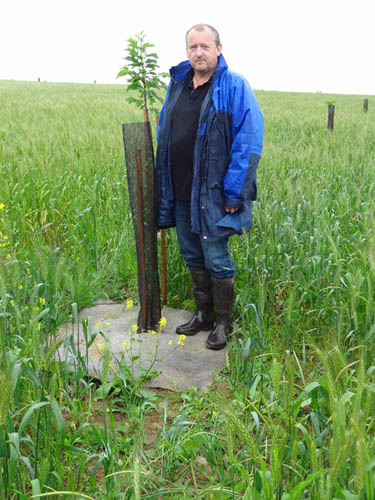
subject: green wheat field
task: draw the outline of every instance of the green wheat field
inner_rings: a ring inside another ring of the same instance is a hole
[[[264,151],[258,173],[259,198],[254,207],[254,228],[248,235],[231,238],[231,250],[237,267],[235,312],[236,328],[230,344],[225,371],[217,374],[213,388],[205,394],[194,389],[180,393],[146,390],[125,366],[111,367],[108,352],[103,353],[104,379],[102,385],[88,376],[87,359],[79,354],[69,363],[57,363],[55,354],[61,342],[55,336],[59,325],[77,316],[78,311],[102,298],[138,303],[136,253],[128,198],[121,123],[143,121],[142,113],[126,102],[125,86],[0,81],[0,500],[40,498],[113,500],[126,499],[215,499],[278,500],[375,499],[375,97],[369,97],[369,113],[363,113],[363,96],[353,96],[255,91],[266,120]],[[191,281],[178,253],[174,230],[167,230],[167,283],[169,307],[193,308]],[[335,101],[335,131],[327,130],[327,103]],[[95,334],[86,320],[80,327],[91,342]]]

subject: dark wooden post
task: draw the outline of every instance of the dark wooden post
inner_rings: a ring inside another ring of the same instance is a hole
[[[368,112],[368,99],[364,99],[363,106],[363,112],[366,113]]]
[[[329,104],[328,107],[328,129],[332,131],[333,131],[334,127],[334,113],[335,107],[333,104]]]
[[[140,325],[141,331],[145,331],[147,328],[147,313],[146,309],[147,305],[146,286],[145,252],[144,243],[144,224],[143,191],[143,182],[142,169],[141,150],[137,149],[135,154],[136,168],[136,181],[137,203],[137,219],[138,241],[139,246],[138,257],[138,270],[140,294],[140,301],[141,305],[140,314]]]
[[[167,250],[166,241],[166,237],[165,230],[161,229],[161,263],[162,275],[161,279],[162,299],[162,304],[164,307],[167,303],[167,299],[166,274],[167,261],[166,260],[166,248]]]

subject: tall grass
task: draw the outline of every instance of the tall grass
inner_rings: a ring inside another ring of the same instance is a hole
[[[357,499],[375,499],[374,398],[375,271],[374,210],[375,121],[370,98],[368,114],[362,113],[362,97],[256,92],[266,121],[264,153],[259,169],[259,199],[254,208],[254,228],[248,235],[232,238],[230,243],[237,269],[235,314],[237,326],[230,346],[226,371],[217,377],[215,390],[203,395],[192,389],[186,393],[161,397],[139,388],[129,371],[119,369],[102,387],[87,376],[87,357],[76,354],[74,370],[54,359],[59,343],[54,334],[61,323],[98,298],[137,299],[135,246],[129,209],[120,123],[143,120],[138,111],[127,104],[122,86],[0,82],[0,318],[0,498],[23,499],[45,494],[58,498],[130,499],[135,498]],[[179,256],[174,230],[168,231],[168,305],[190,306],[192,298],[188,274]],[[327,132],[327,99],[336,101],[335,131]],[[159,431],[151,443],[147,436],[150,415],[158,415]],[[92,341],[95,334],[87,322],[81,329]],[[110,372],[109,360],[103,359]]]

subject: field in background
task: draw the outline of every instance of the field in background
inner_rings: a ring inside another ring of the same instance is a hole
[[[235,313],[238,328],[230,349],[227,372],[218,376],[216,391],[203,395],[193,390],[178,396],[151,394],[139,388],[129,373],[114,377],[106,392],[86,378],[82,359],[73,374],[53,362],[54,342],[50,334],[67,318],[99,298],[137,300],[136,263],[132,223],[129,212],[121,129],[122,122],[142,121],[142,114],[127,104],[122,86],[0,82],[0,345],[1,353],[0,393],[8,395],[0,404],[0,498],[21,498],[53,490],[80,492],[97,499],[138,498],[246,498],[251,499],[328,498],[375,499],[374,478],[375,457],[374,424],[375,397],[374,362],[375,308],[375,194],[375,98],[370,98],[368,114],[362,112],[363,96],[262,92],[256,93],[265,118],[264,152],[258,172],[259,199],[254,208],[254,226],[251,234],[230,239],[237,268]],[[178,253],[174,231],[168,230],[168,306],[192,307],[191,283]],[[335,101],[335,130],[327,132],[327,101]],[[151,439],[146,431],[149,418],[160,419],[160,429]]]

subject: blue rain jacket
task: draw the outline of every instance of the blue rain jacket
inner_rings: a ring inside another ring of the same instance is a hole
[[[252,225],[251,204],[257,197],[256,173],[262,149],[264,124],[263,117],[250,85],[242,76],[229,70],[224,58],[221,53],[212,84],[202,104],[194,152],[193,168],[194,168],[191,202],[191,215],[192,231],[209,241],[216,241],[234,234],[248,232]],[[188,60],[170,69],[171,78],[160,116],[157,133],[156,180],[156,187],[158,206],[158,228],[166,228],[175,226],[175,202],[170,167],[170,157],[169,150],[172,112],[185,84],[188,74],[192,68]],[[230,214],[225,213],[225,207],[238,208],[237,212]]]

